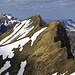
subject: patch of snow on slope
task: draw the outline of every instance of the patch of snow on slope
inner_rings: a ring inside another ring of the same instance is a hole
[[[75,29],[73,27],[66,25],[67,28],[71,31],[75,31]]]
[[[75,28],[75,24],[69,21],[67,21],[68,24],[74,26]]]
[[[61,74],[59,75],[64,75],[69,71],[64,72],[66,73]],[[57,75],[57,71],[56,73],[52,74],[53,75]],[[70,74],[71,75],[75,75],[75,71],[74,73]]]
[[[11,19],[12,17],[13,16],[6,15],[8,19]]]
[[[18,20],[10,20],[9,22],[8,20],[8,25],[13,24],[17,22],[17,23],[21,22]]]
[[[25,61],[23,62],[21,62],[20,69],[17,75],[23,75],[25,67],[27,62]]]
[[[75,27],[75,24],[72,23],[71,25],[74,27]]]
[[[22,34],[18,39],[18,40],[26,36],[34,27],[33,25],[31,28],[26,28],[24,29],[24,33],[22,33]]]
[[[0,70],[0,74],[11,66],[10,63],[10,61],[6,61],[6,62],[2,68]]]
[[[6,37],[5,39],[4,39],[0,43],[4,45],[4,44],[6,44],[10,42],[10,38],[12,38],[12,36],[14,36],[20,29],[25,24],[26,21],[23,21],[22,24],[19,25],[18,27],[14,29],[14,31],[12,32],[13,33]],[[9,39],[9,41],[7,41]],[[5,42],[6,40],[7,42]],[[5,43],[4,42],[5,42]],[[3,43],[4,43],[4,44]]]
[[[31,38],[32,42],[31,41],[31,46],[32,46],[34,42],[39,35],[39,34],[43,32],[47,27],[45,27],[35,33],[33,35]]]
[[[8,72],[4,75],[9,75],[9,72]]]
[[[61,74],[59,75],[64,75],[69,71],[64,72],[66,73]]]
[[[33,29],[33,27],[31,27],[31,29],[30,29],[26,32],[27,29],[25,28],[28,27],[32,22],[30,23],[30,19],[29,20],[22,21],[21,24],[19,23],[19,24],[16,24],[16,26],[14,27],[14,29],[13,29],[14,31],[8,36],[5,38],[0,43],[0,45],[4,45],[10,43],[11,41],[14,40],[15,38],[23,34],[23,33],[25,33],[25,35],[30,32],[29,31]],[[20,25],[19,24],[20,24]]]
[[[34,27],[35,26],[29,27],[28,26],[33,22],[29,23],[30,21],[29,19],[20,30],[10,39],[5,43],[4,44],[8,43],[15,39],[17,37],[21,36],[20,39],[22,36],[23,33],[25,37]]]
[[[8,26],[8,25],[6,21],[6,19],[4,25],[7,26]]]
[[[15,22],[20,22],[17,20],[12,20],[8,21],[11,22],[13,24]]]
[[[23,46],[30,40],[28,36],[27,38],[25,38],[16,42],[10,44],[0,47],[0,55],[3,55],[3,60],[7,58],[8,55],[8,58],[12,58],[14,55],[13,51],[12,50],[12,49],[17,48],[20,46],[21,51],[20,49],[21,52]]]
[[[74,73],[70,74],[71,75],[75,75],[75,71]]]
[[[56,73],[52,74],[53,75],[57,75],[57,71]]]

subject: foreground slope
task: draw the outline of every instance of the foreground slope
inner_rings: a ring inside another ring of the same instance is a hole
[[[15,27],[7,31],[7,32],[0,36],[0,67],[0,74],[3,75],[9,75],[7,74],[14,75],[45,75],[51,75],[56,72],[58,73],[58,75],[65,73],[65,75],[68,75],[74,72],[75,72],[75,68],[74,63],[75,65],[75,60],[72,59],[74,58],[70,50],[70,45],[69,38],[68,38],[65,30],[63,26],[59,21],[55,21],[51,23],[47,24],[44,22],[40,16],[41,15],[35,15],[16,25],[15,26]],[[9,66],[6,66],[7,65]]]

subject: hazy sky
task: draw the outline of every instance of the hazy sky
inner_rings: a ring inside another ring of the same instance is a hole
[[[10,13],[14,15],[16,17],[20,19],[24,19],[29,17],[35,14],[40,14],[41,15],[43,19],[52,19],[52,20],[56,19],[54,20],[59,19],[66,19],[70,18],[74,20],[75,20],[75,0],[0,0],[0,13]]]

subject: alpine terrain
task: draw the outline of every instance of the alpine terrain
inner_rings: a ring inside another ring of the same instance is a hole
[[[13,14],[2,13],[0,16],[0,35],[7,31],[7,30],[11,28],[20,21],[18,20],[11,15]]]
[[[12,23],[11,27],[10,25],[10,24],[6,26],[9,26],[10,26],[10,27],[4,34],[3,32],[1,36],[0,34],[0,75],[75,75],[75,65],[74,54],[71,50],[71,43],[69,38],[67,34],[67,32],[63,25],[59,20],[48,23],[48,24],[44,22],[40,15],[36,14],[25,20],[20,21],[16,20],[16,23],[13,25]],[[4,23],[6,23],[6,19],[5,21]],[[11,21],[13,21],[12,19]],[[7,24],[3,24],[5,25]]]

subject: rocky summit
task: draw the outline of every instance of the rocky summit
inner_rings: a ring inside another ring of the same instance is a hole
[[[74,75],[75,69],[75,62],[73,54],[71,53],[71,49],[69,37],[68,37],[65,29],[61,22],[57,20],[58,21],[51,22],[47,24],[44,22],[40,15],[36,14],[31,17],[19,22],[13,27],[0,36],[0,75],[62,75],[69,75],[73,73]]]

